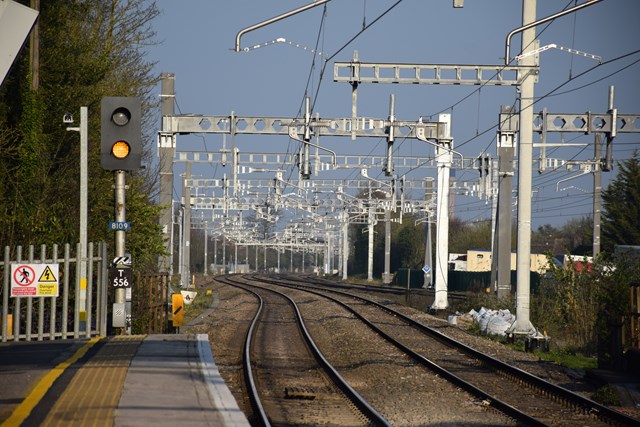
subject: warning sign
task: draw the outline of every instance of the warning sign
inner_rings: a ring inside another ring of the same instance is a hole
[[[39,296],[58,296],[58,284],[56,283],[38,283],[38,292],[37,292]]]
[[[12,264],[12,276],[15,283],[19,286],[26,287],[32,285],[35,280],[35,273],[34,268],[30,265],[19,265],[14,269]]]
[[[11,264],[11,297],[38,297],[42,296],[53,297],[59,296],[59,290],[58,283],[59,271],[58,264]]]
[[[47,265],[43,272],[40,276],[38,282],[44,282],[49,283],[54,282],[52,283],[57,283],[57,279],[52,270],[50,266]]]

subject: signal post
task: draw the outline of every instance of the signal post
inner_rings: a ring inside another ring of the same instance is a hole
[[[114,170],[115,190],[115,226],[111,225],[115,232],[115,249],[114,268],[109,271],[119,271],[118,276],[109,277],[109,281],[115,288],[115,301],[113,307],[113,327],[120,328],[121,333],[131,334],[131,281],[122,279],[122,268],[131,268],[131,259],[125,253],[125,230],[129,228],[126,222],[125,191],[126,187],[125,172],[139,169],[141,165],[141,102],[139,98],[131,97],[103,97],[101,105],[101,166],[106,170]],[[126,260],[129,262],[120,262],[116,264],[116,260]]]

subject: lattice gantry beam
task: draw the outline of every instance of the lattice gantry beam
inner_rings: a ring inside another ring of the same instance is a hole
[[[314,165],[317,158],[317,166],[320,171],[343,169],[377,168],[383,165],[387,157],[370,155],[339,155],[334,156],[327,154],[314,155],[311,160]],[[283,165],[291,165],[297,163],[296,153],[247,153],[239,152],[238,157],[238,164],[246,169],[239,169],[238,173],[265,172],[259,168],[279,168]],[[185,162],[218,164],[231,163],[230,157],[223,152],[178,151],[175,156],[174,162]],[[422,156],[394,156],[394,168],[399,169],[436,169],[437,161],[434,157]],[[474,169],[474,158],[461,158],[457,156],[452,159],[452,168],[459,169]]]
[[[462,85],[518,86],[521,82],[517,77],[518,70],[528,69],[531,73],[537,73],[538,67],[507,66],[499,65],[459,65],[437,64],[412,64],[370,63],[354,61],[350,62],[334,62],[334,81],[352,83],[382,83],[405,84],[437,84]],[[521,73],[525,76],[529,73]]]
[[[204,133],[278,135],[290,136],[290,128],[294,127],[297,134],[303,135],[306,126],[305,119],[295,118],[257,117],[217,116],[195,115],[163,116],[163,129],[161,135],[174,134]],[[308,124],[309,128],[315,133],[321,136],[337,136],[350,137],[354,134],[359,137],[384,137],[388,135],[389,128],[393,128],[394,138],[417,138],[417,135],[422,135],[426,138],[436,140],[445,139],[445,127],[443,123],[434,122],[410,121],[394,120],[392,127],[387,119],[365,118],[361,117],[355,118],[321,119],[313,117]]]
[[[611,133],[629,133],[640,132],[640,115],[636,114],[625,114],[603,113],[601,114],[588,112],[580,114],[558,113],[550,113],[543,111],[534,116],[534,121],[533,130],[540,133],[545,132],[579,132],[587,134],[600,132]]]
[[[352,189],[364,190],[370,188],[375,189],[376,187],[371,181],[364,179],[315,179],[313,180],[294,180],[283,182],[284,186],[288,186],[293,189],[302,189],[311,191],[330,190],[334,192],[341,187],[345,190]],[[186,185],[192,188],[207,189],[212,188],[217,189],[222,188],[227,184],[224,179],[215,179],[191,178],[186,180]],[[239,189],[245,189],[274,188],[274,179],[239,179],[237,183]],[[424,179],[407,179],[404,183],[404,191],[427,190],[427,181]]]

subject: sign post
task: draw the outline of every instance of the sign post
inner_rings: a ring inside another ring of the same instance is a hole
[[[108,272],[109,285],[115,288],[116,300],[114,304],[112,313],[113,327],[126,328],[127,334],[130,334],[131,320],[131,289],[133,282],[132,264],[130,255],[115,256]]]
[[[185,312],[184,307],[184,299],[182,294],[172,294],[172,325],[174,328],[178,328],[184,325],[184,316]]]

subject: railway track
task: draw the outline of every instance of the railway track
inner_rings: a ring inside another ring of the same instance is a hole
[[[246,388],[252,411],[250,418],[254,425],[314,425],[391,426],[388,422],[367,403],[340,375],[337,371],[324,357],[309,334],[296,303],[286,295],[275,290],[255,288],[249,288],[249,284],[227,279],[218,279],[224,283],[233,284],[246,290],[256,297],[259,303],[246,335],[243,353],[243,365]]]
[[[322,297],[313,297],[313,301],[306,297],[309,293],[297,291],[302,295],[294,298],[300,307],[314,337],[319,336],[320,345],[327,358],[353,387],[394,426],[437,425],[441,423],[448,425],[506,426],[515,425],[514,420],[492,411],[488,411],[481,401],[465,396],[463,400],[458,399],[459,389],[414,363],[403,353],[389,344],[354,317],[336,310],[335,304]],[[320,416],[317,423],[301,423],[305,425],[324,425],[345,426],[352,425],[343,417],[333,418]],[[444,395],[454,399],[445,406],[428,408],[431,401]],[[246,288],[250,280],[232,279],[235,285]],[[297,403],[284,398],[279,404],[288,405]],[[346,338],[348,342],[335,342],[336,337]],[[251,287],[253,291],[265,291],[263,283],[258,289]],[[281,358],[287,359],[286,350],[281,350]],[[325,305],[320,311],[316,311],[316,305]],[[283,390],[282,385],[277,385],[276,392]],[[301,425],[297,423],[288,424],[283,422],[279,425]],[[246,401],[244,396],[237,396],[238,400]],[[332,337],[322,336],[321,330]],[[316,399],[324,399],[321,392]],[[247,413],[254,413],[254,409],[247,409]],[[386,425],[376,421],[373,425]],[[257,384],[256,388],[260,390],[263,385]],[[292,343],[283,346],[290,349]],[[249,414],[250,421],[256,418]],[[354,340],[358,341],[358,345],[353,345]],[[398,393],[399,388],[403,388],[402,392]],[[315,395],[312,388],[310,394]],[[277,376],[278,372],[271,374]]]
[[[466,346],[388,307],[369,299],[340,290],[326,289],[324,281],[322,289],[311,285],[309,278],[304,278],[304,284],[293,278],[268,279],[261,277],[251,277],[252,280],[258,280],[272,285],[294,287],[330,299],[352,313],[374,331],[410,357],[415,362],[433,371],[482,400],[483,404],[491,407],[526,425],[639,425],[636,420],[502,362]]]
[[[338,281],[326,279],[313,275],[303,275],[301,276],[295,276],[299,279],[325,286],[329,286],[334,289],[353,290],[368,294],[383,295],[406,298],[405,299],[413,298],[422,302],[422,308],[428,305],[425,301],[433,302],[435,294],[435,288],[409,288],[398,286],[370,285],[362,283],[346,283]],[[468,296],[462,292],[448,292],[447,296],[450,302],[454,303],[459,302],[463,302]]]

